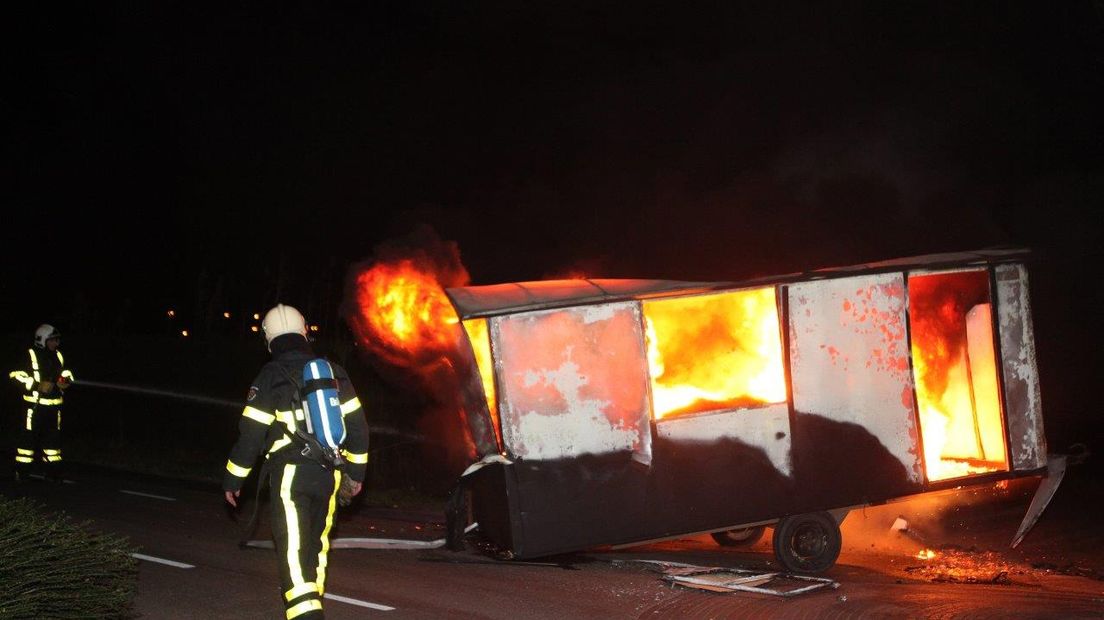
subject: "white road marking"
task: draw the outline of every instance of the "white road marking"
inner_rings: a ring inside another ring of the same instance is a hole
[[[45,480],[45,476],[41,474],[29,474],[28,477],[39,480]],[[67,484],[75,484],[75,481],[66,479],[62,479],[62,483]]]
[[[165,496],[157,495],[134,491],[120,489],[119,492],[132,495],[163,500],[168,501],[176,501],[176,498],[169,497]]]
[[[179,568],[186,569],[194,568],[194,565],[192,565],[147,555],[136,553],[132,553],[131,556],[137,559],[163,564]]]
[[[378,604],[368,602],[329,593],[326,593],[322,596],[326,599],[334,600],[340,602],[372,609],[383,611],[391,611],[395,609],[394,607]]]

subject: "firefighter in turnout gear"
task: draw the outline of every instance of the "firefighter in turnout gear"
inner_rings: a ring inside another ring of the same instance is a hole
[[[230,453],[223,484],[226,502],[235,507],[243,485],[261,454],[266,460],[261,473],[269,477],[272,530],[278,559],[287,618],[314,619],[323,617],[322,607],[330,534],[339,493],[345,501],[359,493],[365,474],[368,455],[368,434],[362,408],[345,370],[336,364],[331,364],[336,382],[341,414],[347,433],[340,452],[342,463],[335,467],[326,467],[303,453],[294,431],[304,429],[307,416],[295,377],[301,377],[306,363],[316,358],[306,337],[306,324],[301,314],[291,306],[278,305],[266,314],[262,326],[273,359],[263,367],[250,388],[239,424],[240,436]]]
[[[28,474],[34,461],[37,449],[41,449],[45,477],[49,480],[59,480],[62,458],[60,441],[61,419],[61,409],[64,391],[74,380],[72,372],[66,367],[64,357],[59,349],[61,335],[55,327],[44,323],[35,330],[33,347],[28,349],[24,367],[9,373],[9,377],[22,384],[25,391],[22,397],[25,411],[17,444],[15,459],[15,480],[20,481]]]

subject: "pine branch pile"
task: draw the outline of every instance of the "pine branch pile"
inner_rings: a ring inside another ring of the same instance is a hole
[[[84,523],[73,523],[65,514],[51,514],[27,499],[10,500],[0,496],[0,618],[44,618],[61,619],[84,618],[124,618],[132,616],[131,607],[135,593],[137,574],[136,561],[130,556],[134,550],[124,537],[94,532]]]

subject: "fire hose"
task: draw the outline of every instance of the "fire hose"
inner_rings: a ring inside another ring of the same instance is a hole
[[[126,385],[92,380],[82,379],[79,383],[83,386],[182,400],[203,404],[235,409],[239,409],[243,406],[241,402],[232,400],[178,391],[131,385]],[[417,434],[391,427],[368,425],[369,433],[395,436],[408,441],[402,443],[426,442],[430,441],[423,435]]]

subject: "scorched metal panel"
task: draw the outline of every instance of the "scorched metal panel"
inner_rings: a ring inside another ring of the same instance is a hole
[[[651,462],[647,365],[639,303],[623,302],[497,317],[490,322],[500,396],[500,414],[504,443],[509,453],[526,460],[549,460],[584,455],[632,451],[636,460]]]
[[[807,432],[804,447],[795,443],[795,454],[808,450],[808,468],[841,468],[839,475],[850,478],[886,474],[886,464],[877,465],[880,471],[864,471],[858,465],[864,461],[884,463],[888,460],[863,453],[879,446],[858,439],[872,438],[899,465],[906,482],[919,483],[923,481],[907,335],[904,274],[891,273],[798,283],[788,287],[790,352],[793,407],[804,427],[819,429]],[[841,462],[817,462],[814,453],[823,454],[835,449],[852,453],[852,459],[834,459]],[[816,444],[838,441],[848,446],[820,446]],[[890,475],[886,480],[888,487],[897,488]]]
[[[996,266],[997,305],[1005,401],[1013,469],[1026,470],[1046,467],[1047,456],[1041,409],[1041,399],[1029,298],[1027,272],[1022,264]]]

